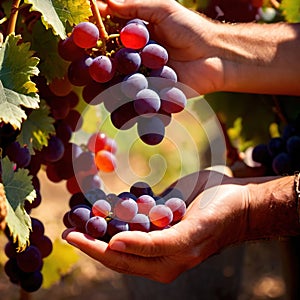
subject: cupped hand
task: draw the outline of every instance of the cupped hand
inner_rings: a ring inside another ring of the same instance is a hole
[[[168,50],[169,56],[169,60],[168,64],[176,70],[180,82],[185,84],[202,94],[218,90],[222,84],[223,78],[222,74],[223,70],[223,66],[211,44],[216,24],[199,14],[186,8],[173,0],[127,0],[122,3],[110,0],[105,3],[98,0],[98,6],[102,15],[113,15],[125,19],[139,18],[149,22],[149,27],[151,34],[151,38],[158,42]]]
[[[69,229],[63,233],[63,238],[69,243],[75,246],[110,269],[123,273],[140,276],[161,282],[170,282],[186,270],[191,268],[211,256],[221,251],[224,247],[242,241],[245,232],[248,204],[248,193],[247,186],[236,182],[235,178],[230,178],[218,172],[201,171],[185,177],[178,181],[176,186],[186,187],[185,194],[189,194],[190,199],[198,194],[188,207],[187,211],[182,221],[167,229],[155,231],[147,233],[135,231],[122,232],[112,237],[109,243],[94,239],[85,234]],[[192,192],[187,190],[196,184],[196,186]]]

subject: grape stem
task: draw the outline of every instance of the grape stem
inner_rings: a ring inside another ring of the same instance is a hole
[[[100,33],[100,37],[105,40],[109,39],[108,38],[108,34],[106,30],[103,22],[101,16],[100,12],[98,8],[95,0],[90,0],[90,4],[92,11],[94,19],[95,17],[96,24],[98,28]]]
[[[8,25],[7,34],[8,35],[15,32],[15,29],[18,15],[19,7],[21,0],[14,0],[12,3],[11,11],[11,15],[10,16]]]

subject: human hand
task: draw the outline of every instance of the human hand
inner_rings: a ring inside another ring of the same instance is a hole
[[[243,239],[247,223],[248,187],[234,182],[239,180],[225,176],[221,173],[208,171],[202,171],[187,176],[179,180],[176,185],[191,202],[182,221],[168,229],[146,233],[142,232],[123,232],[114,236],[108,244],[102,241],[94,239],[85,234],[71,230],[66,230],[63,235],[64,239],[107,267],[118,272],[141,276],[162,282],[170,282],[186,270],[196,265],[210,256],[221,251],[225,247]],[[193,201],[192,198],[198,195]]]
[[[98,0],[98,6],[102,15],[110,14],[125,19],[139,18],[149,22],[149,30],[153,39],[164,46],[168,50],[169,56],[169,60],[168,64],[176,70],[180,82],[185,84],[201,94],[216,91],[222,86],[222,65],[211,45],[211,37],[214,36],[215,24],[203,16],[186,8],[173,0],[155,0],[147,1],[127,0],[122,3],[110,0],[106,3]],[[201,74],[201,80],[199,80],[199,74]]]

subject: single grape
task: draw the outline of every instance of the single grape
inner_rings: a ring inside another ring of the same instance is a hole
[[[45,229],[44,225],[39,219],[31,217],[31,225],[32,229],[30,233],[30,240],[33,244],[37,240],[42,236],[44,235]]]
[[[106,150],[114,154],[116,154],[118,146],[117,147],[117,143],[115,139],[108,137],[107,138],[106,143],[104,149],[105,150]]]
[[[52,241],[51,240],[48,236],[44,235],[41,236],[33,242],[34,246],[36,246],[39,250],[41,254],[41,257],[44,258],[48,256],[52,253],[53,247]]]
[[[147,114],[152,115],[157,112],[159,111],[161,103],[159,95],[154,91],[150,89],[143,89],[136,94],[134,102],[134,108],[138,115],[143,115],[147,116]]]
[[[86,233],[91,236],[95,238],[99,238],[103,237],[106,233],[107,229],[107,224],[106,220],[102,217],[98,216],[93,216],[86,222],[85,229]]]
[[[141,73],[135,73],[125,77],[121,84],[121,90],[128,98],[133,99],[134,99],[137,93],[143,89],[146,89],[148,86],[148,82],[146,77]]]
[[[138,212],[142,214],[148,215],[151,208],[155,206],[156,204],[156,202],[152,196],[145,194],[147,195],[140,195],[137,199],[136,201],[138,206]]]
[[[106,199],[106,195],[104,191],[100,188],[94,188],[96,189],[92,189],[84,193],[84,195],[89,204],[92,205],[98,200],[101,199]]]
[[[170,67],[166,65],[164,65],[164,66],[158,69],[153,69],[151,70],[148,78],[149,86],[153,89],[158,92],[164,88],[171,87],[175,85],[177,81],[177,75],[175,71]]]
[[[134,108],[133,101],[131,101],[123,104],[117,108],[112,112],[111,111],[110,117],[111,121],[115,128],[119,129],[120,130],[126,130],[132,127],[136,124],[137,120],[137,114]]]
[[[138,210],[138,206],[135,200],[128,198],[130,199],[121,199],[115,204],[113,214],[119,219],[123,221],[128,221],[132,220],[135,215],[137,214]]]
[[[112,219],[112,220],[108,222],[107,231],[108,235],[111,237],[120,232],[127,231],[129,231],[129,224],[126,222],[116,219]]]
[[[173,222],[175,222],[180,221],[185,214],[186,210],[186,205],[184,201],[180,198],[169,198],[165,203],[166,206],[170,208],[173,214]]]
[[[181,111],[185,108],[187,101],[187,99],[185,95],[179,88],[175,87],[172,87],[168,88],[164,88],[164,89],[160,91],[159,95],[161,99],[161,109],[169,113],[177,113]]]
[[[84,194],[85,193],[79,192],[78,193],[72,194],[69,200],[69,207],[71,208],[77,205],[79,205],[83,204],[87,205],[89,204]]]
[[[142,195],[148,195],[153,196],[153,192],[151,186],[147,183],[142,181],[138,181],[131,185],[130,189],[130,193],[134,194],[137,198],[138,197]]]
[[[23,274],[20,279],[20,285],[23,290],[29,293],[35,292],[35,291],[39,290],[42,285],[43,281],[43,276],[41,272],[39,271],[35,271],[35,272]]]
[[[127,48],[120,48],[116,53],[114,58],[115,60],[117,70],[122,74],[126,75],[131,74],[137,72],[141,65],[141,57],[140,55],[136,50]]]
[[[160,204],[155,206],[149,211],[149,218],[152,224],[160,228],[164,228],[172,222],[173,218],[173,214],[171,209],[165,205]]]
[[[89,72],[89,67],[93,61],[93,59],[89,56],[85,55],[79,59],[71,62],[71,63],[68,68],[68,78],[71,83],[76,86],[84,86],[88,84],[92,81],[92,79]]]
[[[109,215],[111,211],[111,207],[110,203],[106,200],[102,199],[99,199],[93,204],[92,208],[92,212],[94,216],[99,216],[104,218],[109,216]]]
[[[96,25],[90,22],[82,22],[78,24],[73,28],[72,33],[73,40],[76,45],[81,48],[90,48],[95,47],[99,38],[99,31]]]
[[[135,49],[140,49],[142,48],[148,43],[149,39],[149,33],[147,27],[139,22],[132,22],[125,25],[120,32],[120,38],[123,45],[128,48]]]
[[[298,136],[294,135],[296,136],[292,136],[287,140],[286,144],[286,148],[287,152],[290,156],[292,159],[296,159],[299,160],[300,150],[300,136]]]
[[[142,49],[141,54],[142,64],[147,67],[151,69],[158,69],[163,67],[167,63],[168,59],[168,53],[166,49],[160,45],[155,43],[151,43],[147,45]]]
[[[69,217],[69,221],[72,226],[77,228],[80,231],[84,232],[86,222],[90,219],[91,215],[91,209],[89,206],[83,205],[77,205],[70,210]]]
[[[271,138],[267,145],[268,150],[271,156],[274,157],[278,154],[284,151],[285,149],[285,141],[280,137],[273,137],[275,138]]]
[[[100,83],[104,83],[109,81],[113,78],[115,71],[114,63],[112,61],[109,57],[102,55],[100,55],[93,59],[93,60],[89,67],[89,73],[90,75],[93,80]]]
[[[29,149],[25,146],[23,147],[16,141],[9,144],[6,149],[7,155],[10,160],[16,163],[17,167],[22,168],[29,166],[29,165],[31,161],[31,155]]]
[[[156,145],[160,143],[163,139],[165,134],[165,128],[163,123],[159,117],[155,116],[154,117],[148,118],[140,118],[138,121],[137,128],[139,137],[140,137],[143,142],[149,145]]]
[[[63,157],[65,150],[65,148],[64,143],[56,136],[54,135],[50,137],[50,138],[48,141],[48,146],[43,148],[41,152],[43,159],[47,162],[55,162],[59,160]]]
[[[149,217],[144,214],[139,213],[134,216],[134,217],[129,223],[129,229],[132,231],[136,231],[149,232],[150,230],[150,222]]]
[[[116,159],[115,155],[111,152],[106,150],[99,150],[95,155],[95,163],[98,169],[105,172],[111,172],[115,170],[116,166]]]
[[[72,86],[67,76],[60,78],[53,78],[49,85],[49,88],[54,95],[61,97],[68,95],[72,90],[73,87]]]
[[[102,181],[99,175],[97,174],[93,174],[95,175],[91,175],[85,176],[83,177],[80,183],[80,187],[83,192],[86,192],[92,189],[101,188],[102,184]]]
[[[97,132],[99,133],[95,133],[90,136],[87,143],[88,150],[94,153],[104,149],[107,142],[107,136],[106,134],[102,132]]]
[[[106,98],[102,97],[101,98],[101,93],[107,88],[107,84],[105,83],[100,83],[93,80],[90,82],[85,86],[84,87],[82,91],[82,97],[85,102],[91,105],[96,105],[101,104],[104,100]]]
[[[290,157],[287,153],[283,152],[279,154],[273,159],[272,166],[272,168],[275,173],[275,174],[279,175],[288,174],[291,172],[292,166],[292,162]]]
[[[17,253],[16,260],[17,258],[17,263],[20,269],[24,272],[33,272],[40,269],[42,265],[42,257],[40,251],[36,246],[30,245],[24,251]]]
[[[75,174],[76,174],[80,173],[85,175],[85,176],[98,174],[97,173],[97,168],[95,164],[95,154],[89,151],[83,151],[79,156],[75,158],[73,162],[74,170]]]
[[[81,58],[85,55],[85,50],[79,47],[74,43],[73,38],[74,37],[70,36],[63,40],[60,40],[58,44],[58,52],[61,57],[65,60],[69,61],[73,61],[77,60]]]
[[[265,165],[270,163],[272,160],[272,159],[269,152],[268,148],[266,144],[257,144],[253,149],[252,153],[252,157],[253,161],[260,163]]]

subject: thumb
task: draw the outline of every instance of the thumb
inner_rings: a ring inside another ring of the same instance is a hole
[[[113,250],[130,254],[134,254],[139,256],[148,257],[152,257],[165,256],[172,255],[181,251],[188,245],[188,241],[184,237],[184,232],[187,232],[187,227],[185,230],[184,221],[179,222],[181,227],[179,231],[178,228],[179,223],[167,229],[161,230],[152,231],[148,233],[136,231],[132,231],[122,232],[112,237],[109,243],[109,248]]]
[[[112,14],[125,19],[139,18],[152,23],[158,23],[170,14],[177,5],[177,1],[163,0],[165,1],[157,0],[150,0],[152,1],[144,0],[107,0],[108,8]]]

